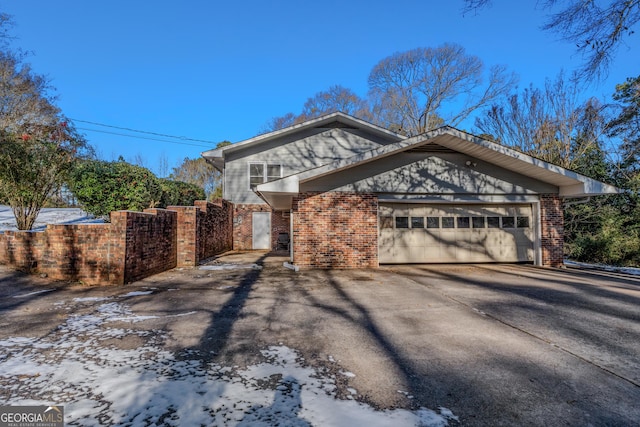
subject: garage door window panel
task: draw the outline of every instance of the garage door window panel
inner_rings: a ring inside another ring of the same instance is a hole
[[[428,229],[436,229],[440,228],[440,217],[427,217],[426,225]]]
[[[529,228],[530,226],[530,221],[528,216],[518,216],[517,219],[517,227],[520,228]]]
[[[380,218],[380,228],[383,229],[393,229],[394,220],[393,217],[385,216]]]
[[[411,217],[411,228],[416,229],[420,229],[424,228],[424,217]]]
[[[487,222],[488,228],[500,228],[500,217],[494,216],[490,216],[488,217],[487,218]]]
[[[442,217],[442,228],[451,229],[455,227],[455,222],[453,217]]]
[[[477,217],[472,217],[472,226],[474,229],[485,228],[485,217],[481,216],[483,217],[475,216]]]
[[[409,227],[409,217],[401,216],[403,217],[396,217],[395,220],[395,225],[396,229],[408,229]]]
[[[465,229],[470,228],[470,218],[468,217],[457,217],[457,228],[461,229]]]
[[[502,228],[509,229],[515,228],[515,221],[514,217],[502,217]]]

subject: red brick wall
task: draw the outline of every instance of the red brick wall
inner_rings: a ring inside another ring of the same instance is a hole
[[[272,230],[271,243],[271,247],[274,248],[278,232],[276,229],[283,229],[283,231],[289,232],[288,223],[288,218],[283,218],[281,213],[272,211],[271,207],[265,204],[239,204],[234,205],[233,226],[233,250],[250,250],[253,248],[252,235],[252,216],[253,212],[271,212]],[[283,224],[286,219],[286,225]]]
[[[289,212],[286,213],[287,216],[285,216],[285,212],[279,211],[273,211],[271,216],[272,220],[272,232],[271,236],[272,248],[276,249],[278,237],[279,233],[285,233],[290,234],[290,219]]]
[[[124,275],[124,236],[114,236],[112,224],[88,224],[84,225],[49,225],[44,232],[7,231],[0,235],[0,263],[10,265],[19,270],[43,273],[55,280],[76,280],[91,284],[98,283],[123,283]]]
[[[564,225],[562,201],[558,195],[549,194],[540,196],[541,228],[542,266],[559,267],[563,265],[564,251],[563,253],[564,235]]]
[[[225,202],[220,206],[197,202],[200,207],[181,208],[176,211],[157,209],[148,209],[144,213],[127,211],[111,212],[111,224],[50,225],[42,232],[7,231],[0,234],[0,263],[31,272],[44,273],[54,280],[77,280],[89,284],[125,284],[176,267],[180,256],[183,263],[190,255],[195,261],[187,265],[195,265],[203,257],[213,255],[215,251],[223,251],[231,248],[231,205]],[[189,220],[189,214],[196,219],[192,224]]]
[[[126,241],[125,264],[124,283],[132,282],[176,267],[177,257],[177,215],[173,212],[162,209],[148,209],[143,212],[114,212],[116,217],[121,215],[126,218]]]
[[[176,212],[178,217],[177,236],[178,243],[177,266],[195,266],[202,260],[232,249],[233,243],[232,225],[233,215],[233,205],[226,201],[220,201],[220,205],[202,201],[196,201],[194,206],[190,207],[180,206],[172,206],[167,209]]]
[[[378,266],[378,232],[377,221],[378,201],[377,196],[370,194],[329,192],[325,193],[303,193],[293,200],[294,263],[301,266],[320,268],[365,268]]]
[[[198,262],[202,260],[223,252],[231,250],[233,246],[233,205],[229,202],[222,200],[215,204],[204,201],[196,201],[195,204],[200,210],[197,236],[198,238]]]

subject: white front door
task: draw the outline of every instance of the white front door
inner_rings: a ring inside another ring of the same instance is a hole
[[[252,212],[252,249],[271,249],[271,216],[270,212]]]

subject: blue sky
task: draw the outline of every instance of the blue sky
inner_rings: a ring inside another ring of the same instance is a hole
[[[461,44],[468,53],[480,57],[486,65],[503,64],[520,76],[520,86],[541,86],[547,77],[554,78],[560,70],[571,71],[581,62],[572,45],[559,41],[556,35],[541,30],[545,12],[536,9],[536,0],[494,0],[491,8],[462,16],[462,0],[327,1],[313,2],[294,0],[279,1],[135,0],[0,0],[0,10],[14,16],[16,45],[34,53],[28,60],[38,73],[48,75],[57,91],[62,112],[72,119],[208,141],[214,144],[181,140],[182,144],[163,142],[170,139],[145,135],[162,141],[134,138],[83,130],[102,158],[112,160],[121,155],[126,159],[145,158],[145,165],[158,173],[161,157],[173,167],[186,157],[194,158],[221,140],[240,141],[256,135],[270,118],[290,112],[298,113],[307,98],[338,83],[365,97],[369,72],[378,61],[393,53],[419,47],[435,47],[447,42]],[[616,85],[640,72],[640,35],[619,52],[608,78],[585,94],[609,99]],[[77,127],[119,133],[129,132],[78,122]]]

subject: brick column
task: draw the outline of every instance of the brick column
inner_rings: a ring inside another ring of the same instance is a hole
[[[564,239],[564,222],[562,201],[558,195],[552,194],[542,194],[540,198],[541,230],[542,265],[550,267],[562,267],[564,255],[563,249]]]
[[[293,202],[294,261],[297,265],[318,268],[378,268],[378,231],[377,222],[378,200],[376,195],[370,194],[328,192],[326,193],[304,193],[295,198]]]

